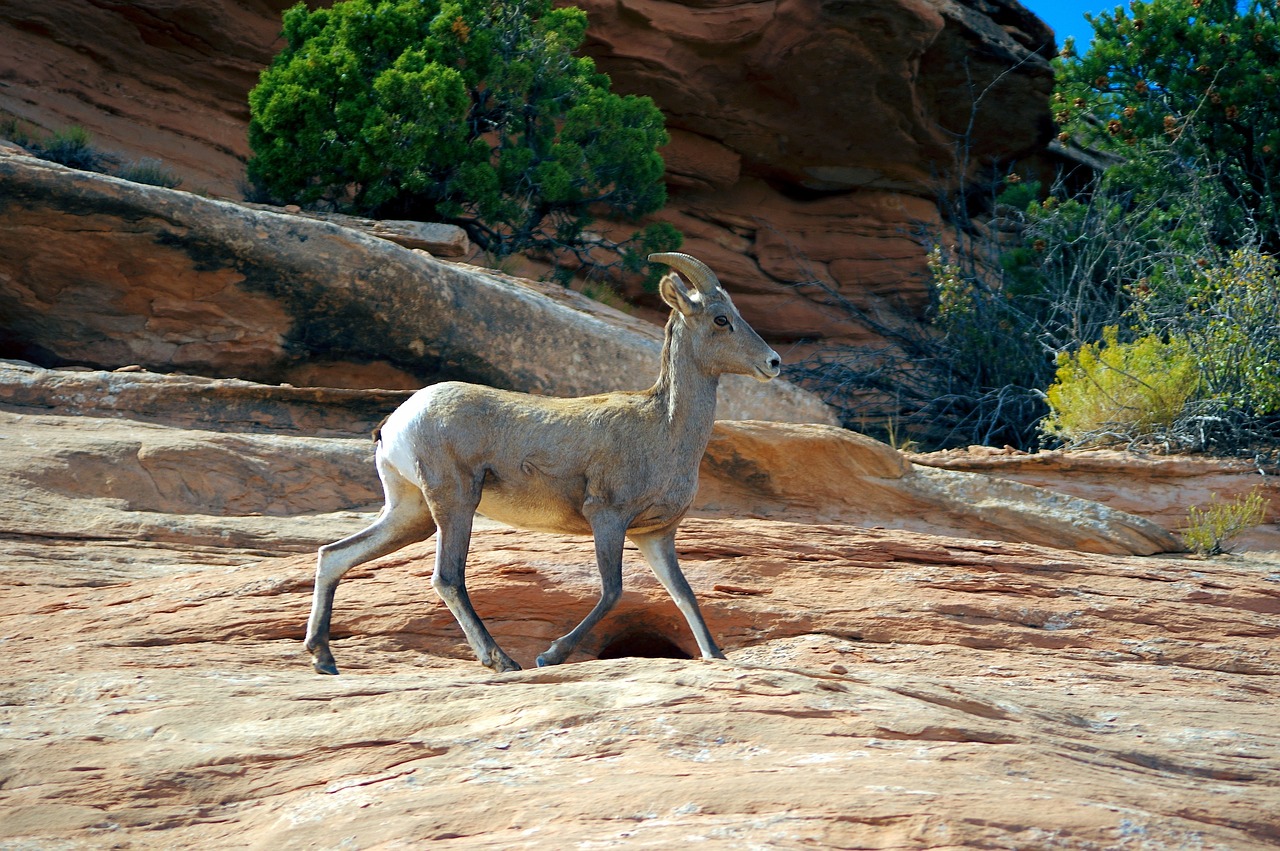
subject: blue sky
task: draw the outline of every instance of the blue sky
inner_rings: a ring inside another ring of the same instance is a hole
[[[1128,6],[1126,0],[1021,0],[1022,4],[1033,12],[1054,30],[1058,46],[1061,46],[1067,35],[1075,35],[1078,50],[1084,52],[1092,36],[1092,28],[1083,18],[1085,12],[1111,11],[1118,5]]]

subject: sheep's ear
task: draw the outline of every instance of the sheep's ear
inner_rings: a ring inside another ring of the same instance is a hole
[[[672,272],[663,276],[659,284],[659,292],[664,302],[673,309],[686,316],[692,315],[697,310],[697,296],[685,287],[684,283],[676,273]]]

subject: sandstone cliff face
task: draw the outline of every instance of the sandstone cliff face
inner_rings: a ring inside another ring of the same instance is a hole
[[[688,250],[727,270],[726,281],[742,290],[745,315],[778,339],[825,338],[861,343],[860,331],[815,281],[864,309],[882,308],[886,299],[908,314],[926,304],[924,242],[943,231],[936,201],[997,161],[1009,162],[1044,146],[1052,129],[1046,104],[1053,80],[1047,61],[1053,50],[1053,33],[1017,2],[960,3],[949,0],[820,3],[809,0],[681,4],[627,0],[588,0],[590,50],[621,91],[652,95],[674,130],[667,164],[675,193],[668,217],[689,236]],[[957,140],[967,132],[969,140],[963,167]]]
[[[968,181],[994,160],[1008,161],[1038,149],[1048,139],[1051,32],[1014,0],[886,0],[826,4],[810,0],[684,4],[626,0],[589,0],[589,51],[612,76],[616,91],[650,94],[668,116],[674,140],[667,151],[673,205],[664,214],[687,234],[689,252],[708,261],[734,291],[748,320],[774,340],[825,338],[853,343],[868,338],[831,304],[828,288],[862,308],[890,309],[910,318],[924,304],[924,254],[918,235],[942,230],[935,199],[960,181],[953,142],[971,124]],[[282,2],[151,0],[123,5],[52,0],[0,7],[0,111],[50,130],[78,123],[125,157],[159,156],[185,178],[188,189],[238,196],[247,150],[245,95],[275,51]]]
[[[8,2],[0,8],[0,117],[12,116],[50,133],[76,124],[89,130],[101,146],[127,159],[160,158],[182,177],[187,189],[238,198],[248,149],[246,131],[249,116],[246,95],[280,46],[280,13],[292,3],[287,0],[228,0],[210,3],[170,0],[118,3],[53,0],[49,2]]]

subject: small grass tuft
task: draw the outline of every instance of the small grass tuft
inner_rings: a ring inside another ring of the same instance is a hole
[[[40,158],[76,169],[104,173],[114,158],[93,146],[91,137],[87,130],[79,126],[72,126],[55,133],[32,146],[31,150]]]
[[[0,139],[4,139],[24,148],[31,146],[32,138],[29,132],[17,118],[4,113],[4,117],[0,118]]]
[[[116,171],[116,176],[133,182],[167,188],[176,188],[181,185],[182,179],[175,174],[159,160],[151,158],[145,158],[129,162]]]

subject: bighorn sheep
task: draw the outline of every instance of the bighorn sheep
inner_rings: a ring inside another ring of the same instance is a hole
[[[724,658],[707,627],[676,558],[675,532],[695,496],[699,464],[712,430],[719,377],[727,373],[747,374],[765,382],[779,375],[780,358],[741,317],[709,266],[684,253],[662,253],[649,256],[687,276],[691,289],[672,271],[660,281],[660,296],[673,309],[666,326],[659,377],[651,389],[574,398],[545,398],[454,381],[421,389],[389,416],[377,436],[376,464],[386,499],[378,518],[362,531],[320,549],[306,644],[318,673],[338,673],[328,641],[333,600],[338,580],[351,568],[439,532],[432,585],[456,618],[480,663],[500,673],[520,667],[498,646],[474,610],[465,588],[464,575],[474,512],[526,530],[593,535],[603,594],[584,620],[536,658],[539,666],[561,663],[616,603],[621,593],[623,538],[633,541],[688,621],[703,658]]]

